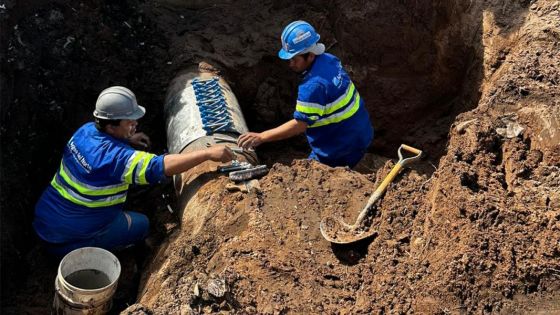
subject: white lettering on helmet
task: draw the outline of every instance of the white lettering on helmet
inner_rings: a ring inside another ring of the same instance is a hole
[[[308,31],[306,32],[300,32],[296,33],[296,37],[293,39],[293,43],[296,44],[310,37],[311,37],[311,33]]]

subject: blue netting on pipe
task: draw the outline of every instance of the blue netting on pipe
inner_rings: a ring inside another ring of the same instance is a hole
[[[213,77],[212,79],[206,80],[201,80],[197,78],[192,81],[192,84],[199,109],[203,128],[206,132],[208,136],[218,131],[225,132],[234,132],[232,117],[227,107],[225,99],[217,77]]]

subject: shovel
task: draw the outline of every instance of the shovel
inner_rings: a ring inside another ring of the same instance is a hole
[[[388,186],[393,180],[402,168],[408,164],[420,158],[422,154],[422,151],[402,143],[398,150],[399,161],[392,169],[369,199],[366,205],[360,213],[354,224],[352,225],[347,224],[340,219],[328,216],[322,219],[320,226],[321,233],[326,240],[332,243],[341,244],[347,244],[355,242],[376,234],[378,232],[366,227],[360,228],[362,222],[365,218],[373,204],[382,196]],[[407,158],[403,158],[402,153],[403,149],[415,155]]]

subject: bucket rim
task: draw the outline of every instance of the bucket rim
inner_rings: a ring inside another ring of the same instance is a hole
[[[60,262],[58,267],[57,276],[61,280],[61,285],[65,286],[74,291],[78,291],[82,293],[89,293],[93,294],[101,292],[115,285],[118,281],[120,277],[121,269],[120,261],[114,254],[107,250],[99,247],[94,247],[90,246],[88,247],[83,247],[73,250],[64,256]],[[118,274],[116,278],[107,285],[103,287],[94,289],[86,289],[77,287],[69,283],[62,274],[62,266],[65,261],[71,254],[79,251],[88,250],[93,250],[91,249],[103,252],[101,253],[106,254],[112,258],[114,258],[117,263],[118,270]]]

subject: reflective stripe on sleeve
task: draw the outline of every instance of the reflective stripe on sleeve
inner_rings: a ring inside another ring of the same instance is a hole
[[[132,176],[135,169],[142,156],[147,153],[140,151],[135,151],[130,157],[123,172],[122,179],[125,183],[132,184],[134,184]]]
[[[152,159],[156,157],[156,155],[148,153],[146,153],[142,158],[142,160],[138,163],[137,168],[137,170],[135,174],[135,182],[138,184],[149,184],[146,178],[146,172],[149,164]]]
[[[305,114],[315,114],[322,115],[324,114],[325,106],[317,103],[313,103],[298,101],[296,105],[296,111],[298,111]]]
[[[146,173],[149,162],[156,156],[153,154],[142,151],[135,151],[135,153],[130,157],[128,161],[122,176],[122,180],[126,183],[131,184],[148,184],[146,177]]]

